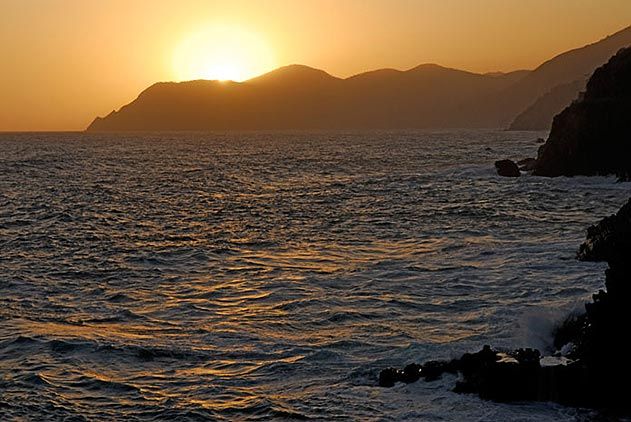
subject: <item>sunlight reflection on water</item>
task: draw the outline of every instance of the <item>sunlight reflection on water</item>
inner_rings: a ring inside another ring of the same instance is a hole
[[[140,419],[262,419],[292,417],[356,419],[574,419],[576,412],[549,404],[504,406],[450,393],[448,380],[382,390],[374,386],[378,371],[385,366],[451,356],[487,342],[502,346],[530,346],[546,339],[532,335],[530,324],[560,317],[603,283],[602,265],[579,263],[572,259],[588,225],[617,209],[628,197],[629,187],[605,178],[544,179],[526,176],[516,180],[497,178],[491,164],[496,158],[533,156],[540,133],[473,131],[335,134],[161,134],[129,135],[46,134],[0,135],[0,413],[12,418]]]

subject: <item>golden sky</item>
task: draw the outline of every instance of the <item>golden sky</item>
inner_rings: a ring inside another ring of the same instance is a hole
[[[631,24],[631,0],[225,0],[0,0],[0,130],[83,130],[96,115],[104,115],[135,98],[139,92],[154,82],[198,78],[244,79],[282,65],[300,63],[323,69],[334,75],[344,77],[367,70],[386,67],[405,69],[424,63],[433,63],[477,72],[504,71],[533,67],[561,52],[596,41]]]

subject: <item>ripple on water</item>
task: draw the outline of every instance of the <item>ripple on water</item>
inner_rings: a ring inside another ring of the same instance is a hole
[[[491,163],[499,156],[533,156],[540,133],[458,131],[382,133],[139,134],[131,135],[56,134],[0,134],[0,420],[207,420],[330,419],[353,420],[574,420],[590,414],[549,404],[500,405],[450,393],[451,379],[384,390],[374,387],[379,368],[432,358],[446,358],[489,342],[505,347],[546,347],[553,324],[603,284],[603,264],[577,263],[573,258],[587,226],[619,208],[629,194],[629,185],[601,177],[501,179],[496,176]]]

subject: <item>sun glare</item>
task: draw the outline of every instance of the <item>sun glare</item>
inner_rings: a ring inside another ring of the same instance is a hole
[[[276,65],[273,52],[260,35],[236,26],[226,26],[212,25],[193,33],[182,41],[176,48],[173,58],[173,65],[175,76],[179,81],[199,79],[220,80],[225,81],[230,80],[240,82],[259,75],[273,69]]]

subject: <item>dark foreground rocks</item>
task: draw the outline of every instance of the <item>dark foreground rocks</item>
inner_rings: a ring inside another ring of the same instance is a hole
[[[536,168],[532,174],[544,176],[605,175],[613,174],[626,181],[631,175],[631,100],[631,47],[621,50],[604,65],[595,71],[587,84],[586,92],[554,118],[552,128],[547,142],[539,148]]]
[[[515,162],[509,159],[499,160],[494,163],[498,175],[505,177],[517,177],[521,176],[521,172],[532,172],[536,167],[538,161],[534,158],[525,158]]]
[[[568,363],[545,366],[541,365],[541,355],[538,350],[524,349],[502,352],[493,349],[487,345],[480,352],[464,354],[461,358],[446,361],[431,361],[424,364],[411,364],[402,369],[388,368],[381,371],[378,384],[383,387],[392,387],[396,382],[411,383],[422,379],[428,382],[436,380],[444,374],[459,374],[459,379],[452,390],[457,393],[479,395],[482,399],[500,402],[535,401],[556,402],[567,406],[621,409],[624,405],[624,397],[627,390],[618,388],[616,383],[622,381],[615,372],[596,373],[587,365],[579,361],[568,361]],[[609,384],[608,388],[603,388],[604,384]]]
[[[631,401],[629,397],[629,384],[631,380],[631,358],[629,354],[629,334],[631,330],[631,199],[616,215],[608,217],[589,229],[587,239],[581,246],[578,253],[579,259],[605,261],[609,264],[606,274],[606,288],[593,295],[593,302],[585,304],[585,313],[571,315],[556,329],[554,343],[558,351],[550,358],[558,362],[542,366],[541,352],[531,349],[523,349],[501,352],[486,345],[481,351],[448,361],[431,361],[421,365],[411,364],[401,370],[390,368],[381,371],[378,384],[385,387],[391,386],[398,382],[413,382],[421,379],[432,381],[447,373],[460,375],[453,391],[461,393],[474,393],[485,399],[503,402],[520,401],[550,401],[572,406],[605,409],[614,413],[627,415],[631,414]]]
[[[588,228],[586,241],[580,246],[578,253],[578,259],[584,261],[609,261],[617,257],[616,261],[623,259],[625,251],[631,250],[631,200],[629,200],[616,214],[602,219],[599,223]]]
[[[495,162],[495,167],[497,171],[498,175],[505,177],[519,177],[521,174],[519,168],[517,164],[511,160],[506,159],[504,160],[500,160]]]

